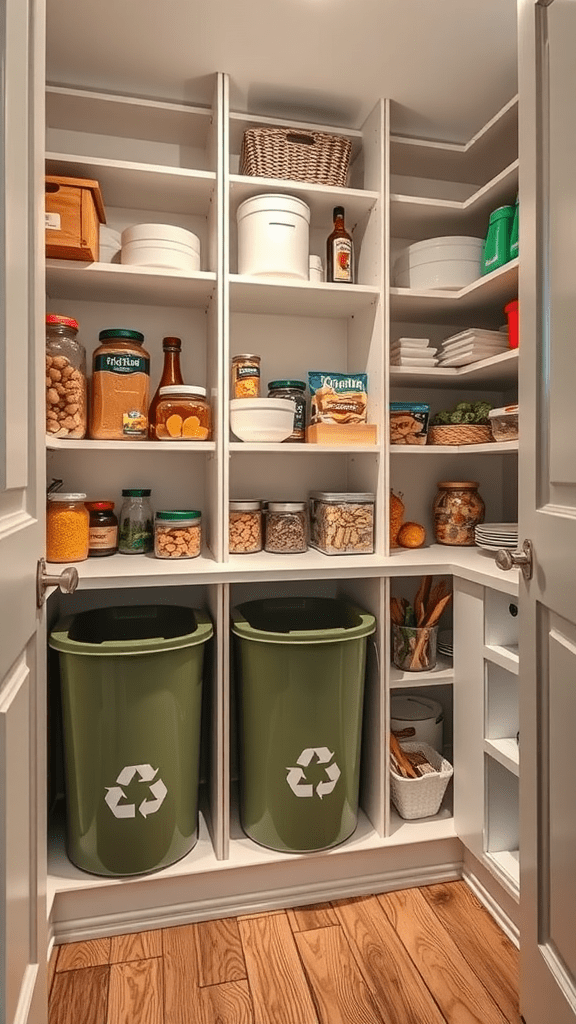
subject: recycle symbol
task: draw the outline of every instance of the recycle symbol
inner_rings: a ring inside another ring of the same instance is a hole
[[[152,782],[158,771],[148,764],[123,767],[116,780],[117,785],[106,788],[105,801],[116,818],[134,818],[136,814],[136,804],[121,802],[126,800],[126,795],[121,787],[129,784],[137,773],[141,782],[150,783],[149,791],[155,799],[144,799],[137,808],[145,818],[159,810],[167,794],[167,788],[160,778]]]
[[[287,768],[287,783],[297,797],[313,797],[314,793],[314,786],[306,781],[306,774],[304,769],[310,765],[315,756],[317,764],[326,764],[325,772],[327,777],[327,781],[320,781],[315,788],[316,793],[320,799],[332,792],[341,774],[339,767],[336,763],[330,763],[335,755],[326,747],[319,748],[308,748],[304,749],[297,760],[297,766]]]

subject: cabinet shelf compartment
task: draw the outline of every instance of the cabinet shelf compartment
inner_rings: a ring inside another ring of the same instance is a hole
[[[391,688],[412,688],[424,686],[433,686],[439,683],[452,682],[454,675],[453,660],[438,656],[434,668],[423,672],[410,672],[399,669],[395,665],[391,665],[389,679]]]
[[[446,455],[513,454],[518,452],[518,441],[494,442],[483,444],[474,444],[458,446],[442,445],[390,445],[391,455],[425,455],[442,454]]]
[[[144,452],[156,452],[160,451],[203,454],[213,453],[216,449],[216,443],[212,441],[143,441],[132,442],[107,440],[102,441],[89,439],[79,440],[53,437],[46,435],[46,447],[48,451],[69,450],[89,451],[93,453],[100,452],[120,451],[133,454],[137,451]]]
[[[290,194],[304,201],[311,209],[312,222],[328,227],[325,235],[329,234],[333,220],[333,207],[340,204],[345,207],[347,228],[351,231],[356,222],[363,219],[380,198],[378,192],[342,187],[337,187],[272,178],[230,175],[230,216],[235,219],[238,207],[245,200],[261,193]]]
[[[519,749],[516,737],[519,729],[519,712],[518,677],[495,663],[485,661],[485,686],[484,719],[485,751],[514,773],[518,775],[519,763]]]
[[[96,262],[90,263],[50,259],[46,261],[46,290],[51,299],[71,298],[78,301],[125,303],[207,309],[214,295],[216,287],[216,273],[200,271],[193,274],[158,268],[143,268]]]
[[[515,738],[501,738],[503,739],[484,740],[484,747],[485,753],[514,775],[519,777],[519,754],[517,742]]]
[[[230,308],[233,313],[253,313],[332,318],[348,317],[377,304],[381,293],[369,285],[352,285],[328,283],[317,284],[304,281],[276,280],[230,274]]]
[[[492,757],[485,754],[485,783],[486,823],[484,841],[484,858],[487,865],[506,886],[511,893],[517,897],[519,882],[517,855],[519,848],[519,780],[513,773]]]
[[[429,387],[466,389],[467,388],[487,388],[493,390],[517,387],[518,373],[518,349],[511,349],[507,352],[461,367],[434,367],[428,370],[416,367],[407,367],[389,366],[391,387]]]
[[[460,325],[468,328],[475,318],[482,317],[482,326],[498,330],[504,319],[503,307],[518,295],[518,259],[514,259],[497,270],[462,289],[450,291],[446,290],[426,291],[394,287],[390,287],[390,308],[392,320],[413,323],[423,322]]]

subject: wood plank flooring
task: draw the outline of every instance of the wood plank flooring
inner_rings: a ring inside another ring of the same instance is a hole
[[[518,1006],[518,952],[462,881],[428,887],[227,919],[59,946],[54,950],[50,965],[50,1024],[203,1024],[521,1024]]]

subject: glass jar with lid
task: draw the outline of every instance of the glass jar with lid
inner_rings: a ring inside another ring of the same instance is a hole
[[[258,355],[245,353],[233,356],[232,363],[231,398],[235,399],[260,397],[260,363],[262,358]]]
[[[150,358],[148,353],[143,347],[144,335],[137,331],[116,328],[101,331],[99,335],[100,346],[94,351],[91,396],[90,423],[90,438],[102,440],[142,440],[148,437],[148,421]]]
[[[114,512],[114,502],[108,501],[90,501],[85,503],[90,515],[89,528],[89,557],[109,556],[115,553],[118,547],[118,519]]]
[[[305,442],[306,412],[305,384],[302,380],[286,379],[269,381],[268,388],[268,398],[284,398],[289,399],[295,404],[293,430],[284,443],[297,442]]]
[[[260,500],[230,500],[229,505],[229,553],[234,554],[255,553],[262,550],[262,506]]]
[[[268,502],[266,513],[265,538],[265,550],[274,553],[297,553],[306,552],[308,545],[308,519],[306,502]]]
[[[202,513],[197,510],[174,510],[156,512],[154,527],[154,553],[156,558],[192,558],[200,555],[201,549]]]
[[[203,441],[211,438],[211,409],[206,397],[206,389],[202,387],[176,384],[161,387],[155,413],[154,433],[157,440],[176,440]]]
[[[469,481],[445,481],[437,483],[438,491],[433,506],[435,538],[441,544],[459,546],[475,546],[475,527],[484,521],[485,505],[478,492],[479,482]]]
[[[75,319],[53,314],[46,314],[46,431],[49,436],[81,439],[85,437],[87,425],[87,395],[86,356],[84,347],[77,338],[78,323]]]
[[[85,504],[86,494],[78,492],[71,493],[53,492],[48,495],[46,542],[46,558],[48,562],[82,561],[88,558],[89,548],[89,512]]]
[[[119,541],[118,548],[119,552],[129,554],[140,554],[149,552],[153,550],[153,517],[150,502],[151,489],[122,489],[123,502],[120,513]]]

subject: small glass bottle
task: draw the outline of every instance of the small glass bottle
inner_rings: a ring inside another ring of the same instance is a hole
[[[129,554],[140,554],[149,552],[153,550],[153,517],[149,499],[151,494],[151,489],[124,489],[122,492],[123,502],[120,514],[119,543],[118,548],[119,552]]]
[[[302,380],[271,380],[268,385],[268,398],[288,398],[295,404],[293,430],[285,442],[305,442],[306,411],[305,384]]]
[[[265,550],[269,552],[290,554],[305,552],[308,547],[308,527],[307,506],[305,502],[269,502],[266,511],[265,544]]]
[[[160,396],[160,388],[172,385],[183,385],[184,382],[180,366],[181,338],[168,336],[163,339],[162,344],[164,355],[164,362],[161,379],[148,408],[149,434],[150,439],[156,439],[156,411]]]
[[[52,437],[67,437],[73,439],[83,439],[86,433],[87,423],[87,393],[86,356],[84,346],[77,340],[78,322],[74,319],[49,313],[46,317],[46,433]]]
[[[89,557],[109,556],[115,553],[118,547],[118,520],[114,512],[114,502],[108,501],[90,501],[85,503],[90,515],[89,528]]]
[[[339,206],[333,210],[334,228],[327,240],[326,282],[351,284],[355,282],[354,269],[354,248],[352,238],[344,224],[345,212],[343,207]]]
[[[48,495],[46,542],[46,558],[48,562],[82,561],[87,559],[89,550],[89,513],[84,503],[86,497],[85,493],[69,493],[55,492]]]

